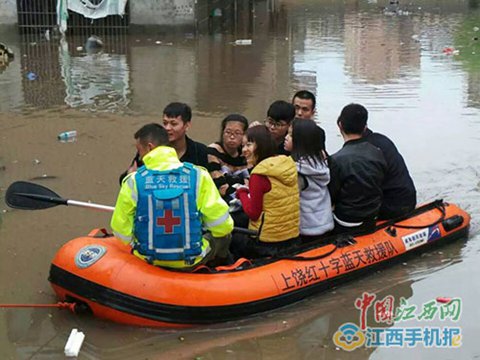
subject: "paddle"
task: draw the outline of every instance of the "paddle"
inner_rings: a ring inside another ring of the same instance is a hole
[[[61,198],[60,196],[51,190],[41,185],[29,182],[22,181],[18,181],[13,183],[8,187],[5,198],[5,201],[7,205],[13,208],[25,210],[36,210],[45,209],[61,205],[67,205],[90,208],[105,211],[113,212],[114,207],[104,205]]]
[[[13,183],[8,187],[5,198],[5,201],[8,206],[12,208],[26,210],[36,210],[45,209],[61,205],[82,207],[104,211],[113,212],[114,207],[98,204],[67,199],[61,197],[53,191],[41,185],[24,181],[18,181]],[[233,231],[250,235],[256,235],[256,231],[238,227],[234,227]]]

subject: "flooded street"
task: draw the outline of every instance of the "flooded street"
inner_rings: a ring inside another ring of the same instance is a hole
[[[395,12],[383,10],[389,0],[289,0],[281,1],[255,1],[251,12],[240,6],[234,20],[223,24],[214,22],[196,33],[177,31],[159,34],[133,34],[104,38],[105,46],[101,53],[87,53],[84,49],[85,37],[71,35],[64,42],[0,31],[0,40],[13,50],[16,59],[0,68],[0,188],[0,303],[48,304],[57,302],[48,282],[49,265],[56,251],[68,240],[87,233],[93,228],[109,227],[110,214],[62,206],[40,211],[9,210],[3,201],[8,185],[17,180],[29,180],[45,185],[65,198],[113,205],[119,189],[118,176],[127,168],[135,152],[133,133],[146,122],[161,121],[162,109],[171,101],[187,102],[194,110],[190,137],[207,144],[218,140],[221,120],[229,113],[242,113],[251,121],[264,121],[269,104],[276,100],[289,100],[298,89],[310,90],[317,95],[317,121],[326,132],[328,152],[335,153],[344,143],[335,122],[343,106],[353,101],[363,104],[369,111],[369,127],[392,138],[405,159],[417,189],[419,203],[442,199],[459,205],[472,215],[471,236],[281,309],[235,322],[181,330],[164,330],[122,326],[54,309],[0,309],[0,359],[64,359],[63,350],[72,327],[87,334],[78,359],[390,359],[479,359],[480,285],[480,223],[480,3],[475,0],[427,0],[401,1]],[[396,327],[455,326],[462,328],[462,345],[457,348],[398,347],[360,348],[350,353],[335,346],[332,339],[339,326],[347,322],[358,323],[360,313],[353,303],[366,291],[381,298],[392,295],[398,303],[401,297],[418,307],[439,297],[461,298],[461,312],[459,321],[403,321]],[[56,139],[59,132],[77,130],[76,142],[62,143]],[[235,46],[236,39],[252,39],[252,45]]]

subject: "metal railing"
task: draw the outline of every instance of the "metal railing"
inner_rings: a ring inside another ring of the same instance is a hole
[[[17,0],[18,26],[21,33],[55,33],[57,26],[57,19],[56,8],[57,0]],[[124,33],[128,30],[129,24],[129,4],[127,3],[124,16],[117,15],[95,20],[86,18],[82,15],[69,11],[67,34],[81,34],[94,33],[101,36],[109,35],[113,35],[117,33]],[[99,3],[103,0],[89,0],[95,4]]]

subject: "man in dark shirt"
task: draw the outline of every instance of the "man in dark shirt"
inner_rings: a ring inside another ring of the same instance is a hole
[[[176,151],[181,162],[187,162],[207,168],[208,164],[207,153],[207,146],[191,139],[186,134],[187,130],[191,127],[191,122],[192,114],[191,109],[187,104],[183,103],[174,102],[167,105],[163,112],[163,125],[168,134],[170,144]],[[139,167],[143,165],[137,153],[129,169],[120,175],[120,183],[122,182],[124,177],[129,173],[136,170]]]
[[[290,153],[284,149],[284,144],[285,136],[287,135],[290,124],[295,117],[295,108],[292,104],[282,100],[279,100],[272,103],[269,108],[267,112],[267,117],[265,121],[265,124],[269,130],[277,146],[277,154],[286,155],[290,155]]]
[[[189,162],[206,168],[208,163],[207,154],[207,146],[201,143],[194,141],[186,136],[186,132],[191,126],[191,118],[192,116],[191,109],[187,104],[174,102],[167,105],[163,112],[163,127],[167,130],[170,144],[176,151],[181,162]]]
[[[415,208],[416,204],[416,190],[412,179],[407,168],[406,163],[394,144],[390,139],[382,134],[373,132],[367,128],[363,136],[368,142],[381,149],[385,158],[387,164],[387,168],[382,186],[383,194],[383,201],[379,213],[379,219],[392,219],[407,214]]]
[[[292,100],[292,104],[294,105],[296,114],[296,118],[310,120],[314,120],[316,104],[316,100],[315,95],[311,92],[307,90],[300,90],[295,93]]]
[[[330,162],[331,174],[331,180],[329,184],[329,189],[334,209],[335,233],[352,232],[364,232],[373,230],[382,201],[382,185],[387,166],[384,156],[381,150],[367,141],[363,134],[366,128],[368,112],[361,104],[349,104],[343,108],[337,122],[340,131],[345,141],[343,147],[338,152],[331,156]]]

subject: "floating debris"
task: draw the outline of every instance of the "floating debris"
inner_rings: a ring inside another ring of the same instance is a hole
[[[33,81],[37,79],[37,75],[33,72],[29,72],[26,74],[26,78],[31,81]]]
[[[252,45],[252,40],[250,39],[239,39],[234,42],[235,45]]]
[[[4,44],[2,43],[0,43],[0,60],[2,60],[6,62],[8,61],[12,61],[14,59],[14,55],[13,51]]]
[[[77,357],[85,337],[84,333],[80,332],[76,329],[72,329],[72,330],[68,339],[64,350],[65,356],[70,357]]]
[[[456,48],[450,47],[445,47],[442,52],[446,55],[457,55],[459,54],[459,50],[454,49]]]
[[[58,135],[57,137],[59,141],[64,142],[71,142],[75,140],[77,136],[77,132],[76,130],[72,130],[70,131],[66,131],[59,134]]]
[[[34,177],[29,179],[29,180],[33,181],[34,180],[40,180],[51,179],[55,179],[58,177],[56,176],[44,174],[43,175]]]
[[[104,44],[102,40],[98,36],[94,35],[91,35],[87,40],[84,47],[89,53],[93,52],[93,53],[97,52],[103,48],[104,46]]]

